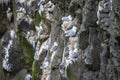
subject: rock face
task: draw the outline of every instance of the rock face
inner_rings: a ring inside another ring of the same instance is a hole
[[[32,80],[120,80],[120,22],[120,11],[119,13],[120,5],[120,0],[50,0],[30,0],[26,1],[22,0],[18,1],[14,4],[4,2],[0,1],[5,9],[0,15],[3,15],[7,9],[6,6],[8,7],[12,5],[16,5],[16,16],[14,16],[14,23],[8,21],[6,15],[3,16],[4,19],[0,21],[0,44],[1,42],[0,49],[0,79],[4,80],[6,76],[6,80],[24,80],[25,76],[27,73],[32,75]],[[15,22],[16,22],[18,26],[15,26]],[[10,31],[14,30],[15,33]],[[5,25],[5,21],[8,22]],[[4,25],[9,27],[3,27]],[[14,14],[14,9],[13,12]]]

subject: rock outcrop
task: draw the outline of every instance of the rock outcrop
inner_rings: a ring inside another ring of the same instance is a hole
[[[119,18],[120,18],[119,6],[120,2],[119,0],[50,0],[16,0],[16,2],[4,0],[5,1],[0,1],[1,9],[4,11],[0,11],[0,15],[4,15],[0,17],[0,57],[0,79],[5,80],[26,80],[26,76],[28,79],[32,78],[32,80],[120,80],[120,25],[119,27],[120,22]],[[13,15],[11,18],[12,22],[8,17],[6,11],[9,6],[12,11]],[[29,74],[29,77],[26,75]]]

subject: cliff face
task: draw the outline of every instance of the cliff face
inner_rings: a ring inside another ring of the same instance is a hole
[[[35,0],[23,1],[15,0],[17,1],[14,5],[14,2],[7,4],[4,2],[1,8],[4,11],[0,11],[0,15],[4,15],[0,17],[0,43],[1,41],[0,50],[0,80],[22,80],[26,79],[27,74],[31,74],[31,79],[34,80],[120,80],[120,23],[120,19],[119,21],[120,15],[119,11],[120,5],[120,0],[51,0],[51,2],[48,0]],[[7,7],[11,7],[11,11],[14,15],[10,18],[10,21],[6,14]],[[17,6],[14,9],[13,6]],[[14,20],[13,20],[13,16],[14,16]]]

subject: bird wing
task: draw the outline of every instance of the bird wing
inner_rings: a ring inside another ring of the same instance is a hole
[[[53,45],[50,50],[50,52],[52,52],[56,50],[58,46],[55,46]]]
[[[72,30],[68,30],[70,31],[67,31],[65,36],[71,36],[75,35],[75,32]]]

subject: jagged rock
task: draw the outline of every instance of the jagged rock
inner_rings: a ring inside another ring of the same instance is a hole
[[[18,10],[20,6],[25,12],[19,16],[17,14],[18,26],[18,31],[16,35],[11,37],[10,35],[14,35],[14,32],[10,33],[12,29],[17,27],[11,28],[9,24],[12,24],[7,20],[6,11],[8,6],[12,7],[6,2],[2,0],[4,8],[0,8],[0,16],[1,14],[0,21],[0,38],[2,38],[0,41],[2,44],[0,52],[2,53],[2,57],[0,54],[0,62],[4,62],[6,58],[7,63],[12,64],[11,70],[8,69],[9,73],[1,69],[7,69],[3,66],[2,68],[2,63],[0,63],[0,78],[4,80],[4,76],[9,80],[13,79],[16,80],[21,77],[24,77],[27,71],[31,74],[32,72],[32,80],[119,80],[120,78],[120,21],[120,5],[119,7],[120,1],[118,0],[50,0],[55,5],[46,7],[46,4],[50,3],[50,1],[46,0],[42,5],[43,12],[38,11],[41,10],[40,5],[36,5],[39,3],[39,0],[19,0],[19,5],[17,2],[16,9]],[[68,36],[70,37],[65,37],[65,31],[73,28],[73,25],[77,27],[76,33],[74,37]],[[39,34],[39,37],[37,31],[35,30],[35,26],[38,26],[42,21],[43,33]],[[75,54],[70,54],[70,52],[76,50],[74,49],[78,50],[78,55],[73,60],[71,56]],[[58,47],[53,52],[51,49],[53,43],[58,42]],[[48,58],[47,67],[43,68],[41,67],[44,62],[46,57]],[[67,16],[70,15],[70,20],[65,22],[64,16]],[[27,38],[26,36],[27,32],[30,32],[32,38]],[[7,62],[8,53],[6,56],[5,53],[9,51],[9,59]],[[13,39],[13,43],[9,40]],[[43,48],[41,44],[45,44]],[[33,46],[32,41],[35,41]],[[8,50],[9,46],[11,48]],[[14,14],[14,8],[13,11]],[[12,1],[14,0],[9,0]],[[8,67],[9,69],[9,64]]]

